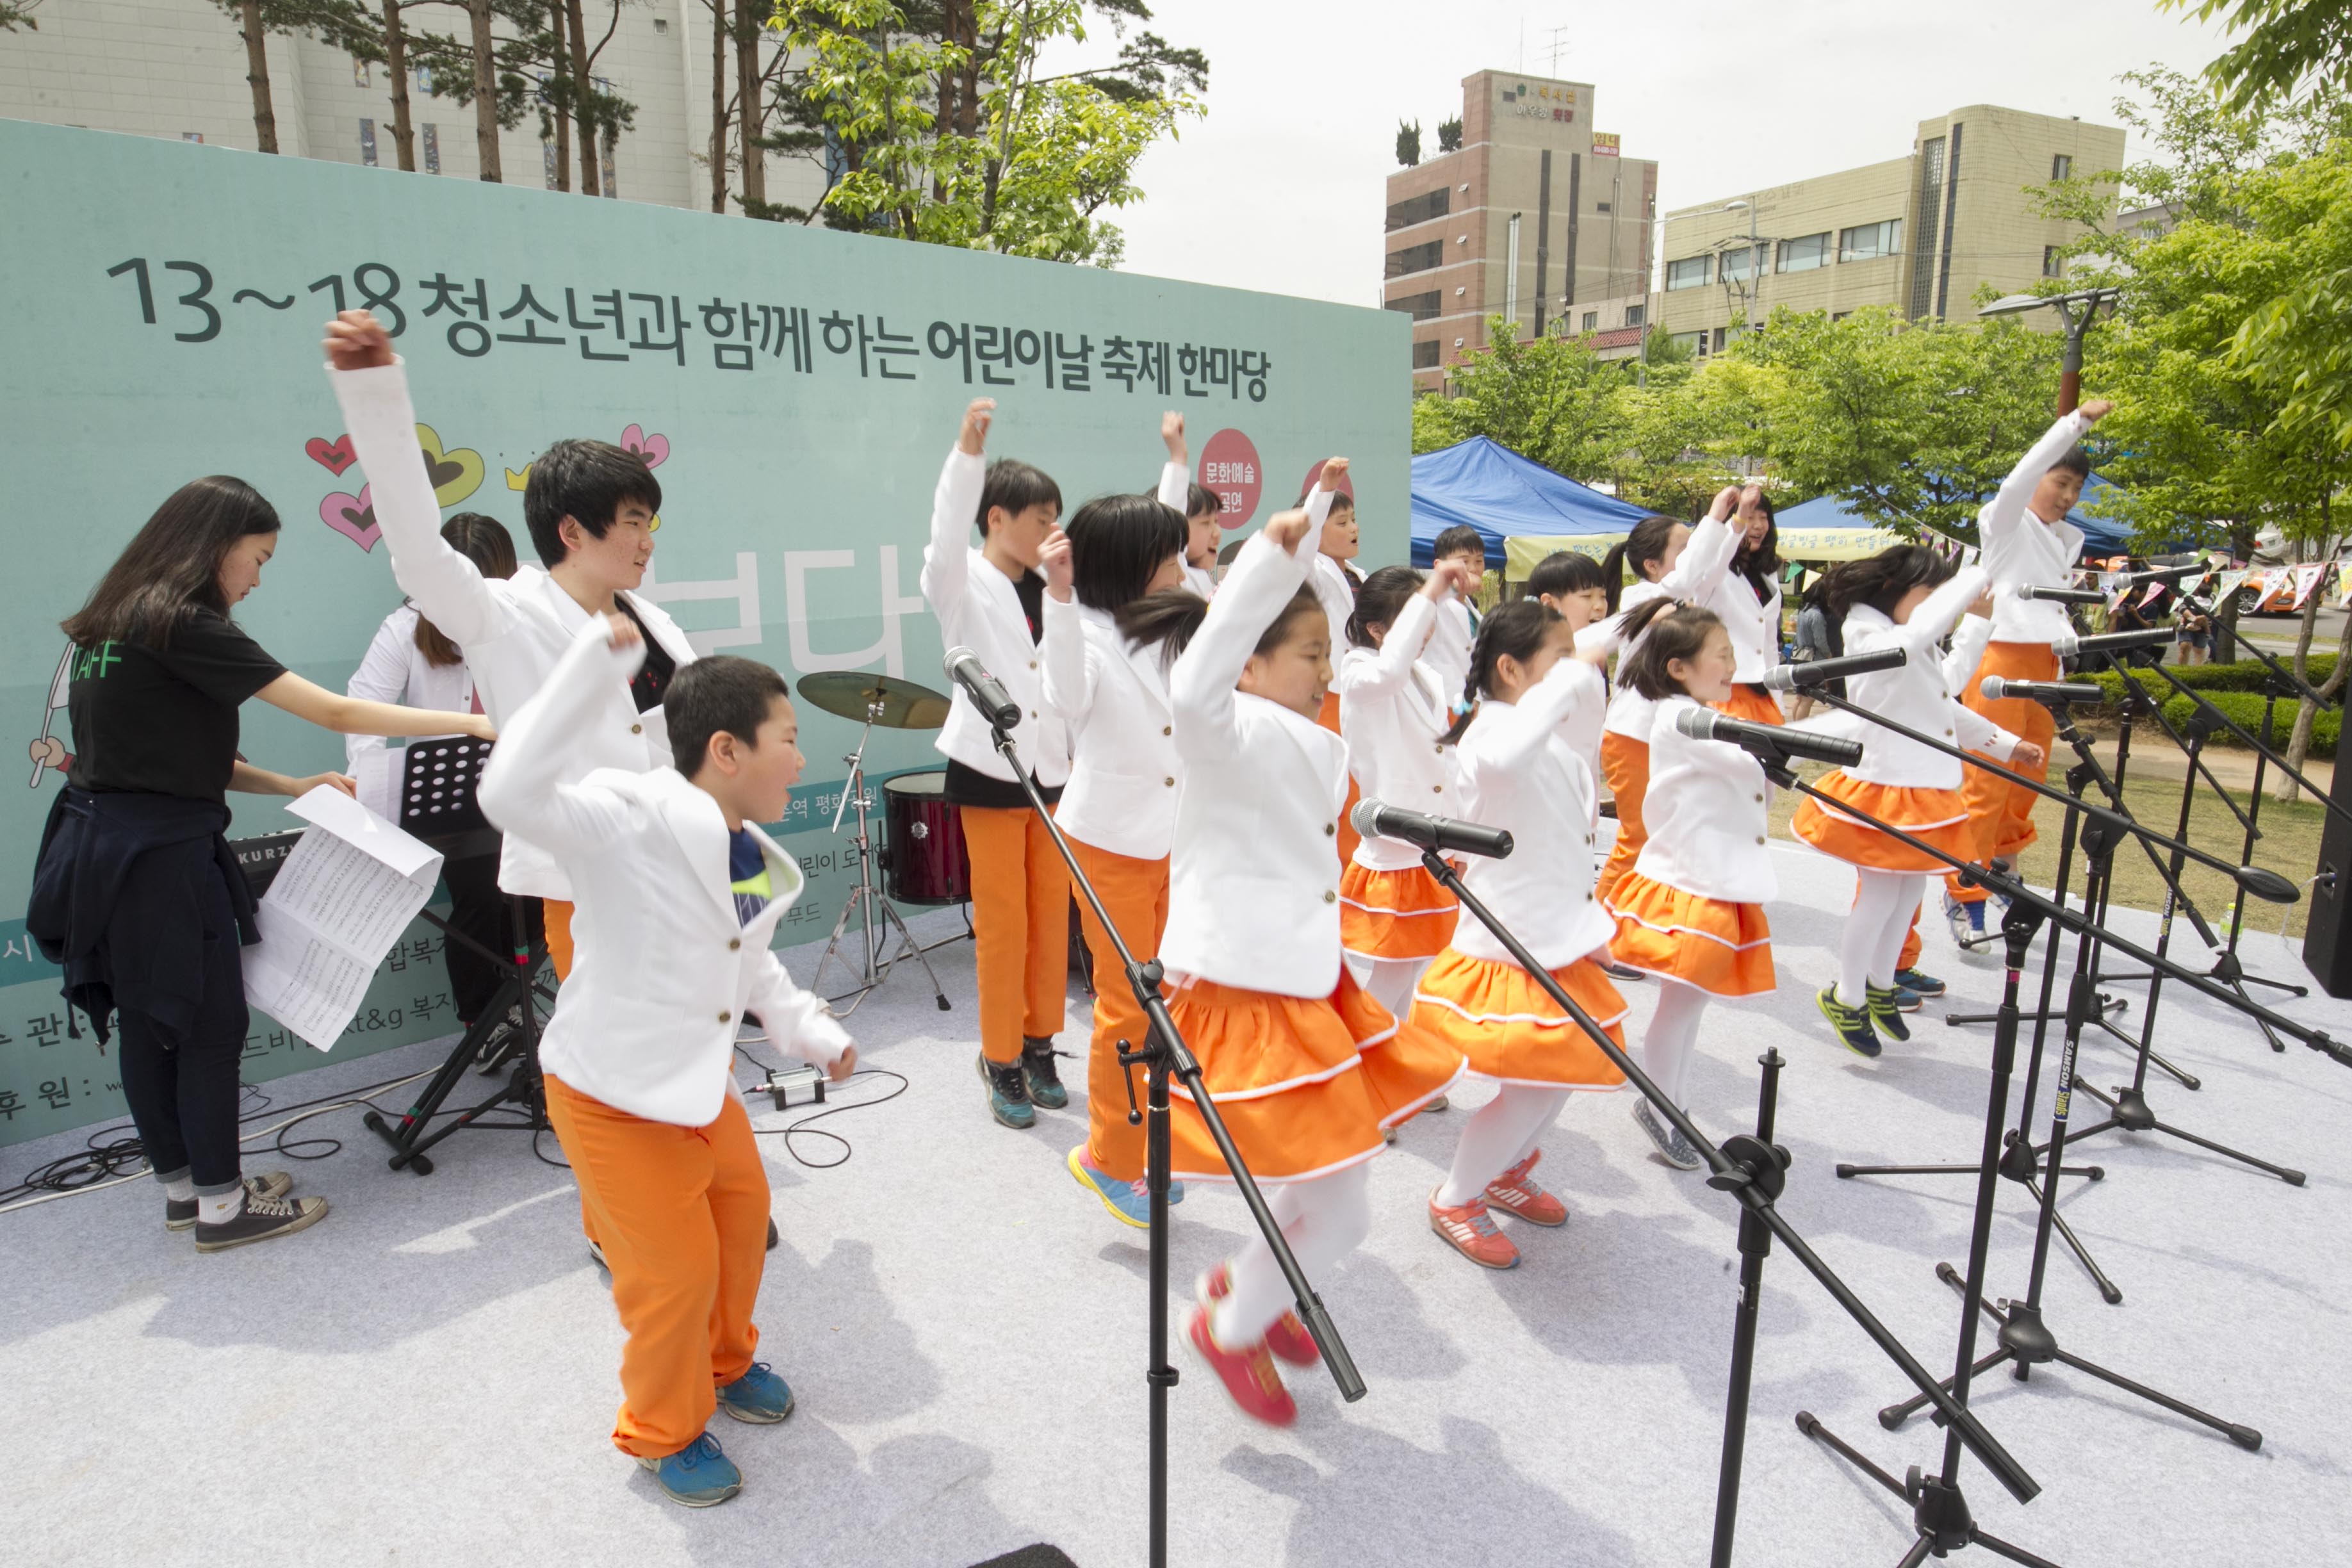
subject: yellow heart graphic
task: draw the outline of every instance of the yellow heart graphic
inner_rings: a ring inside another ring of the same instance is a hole
[[[525,468],[519,472],[510,468],[504,470],[507,486],[509,490],[519,492],[526,489],[531,467],[527,464]]]
[[[444,453],[440,438],[431,426],[420,423],[415,427],[430,482],[435,488],[437,505],[444,510],[453,507],[471,495],[482,482],[487,468],[479,453],[467,447]]]

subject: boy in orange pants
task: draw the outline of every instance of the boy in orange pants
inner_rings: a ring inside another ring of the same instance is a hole
[[[549,1110],[611,1273],[613,1298],[626,1333],[614,1439],[681,1505],[709,1507],[736,1495],[742,1477],[707,1430],[717,1409],[744,1422],[778,1423],[793,1408],[790,1386],[754,1356],[761,1337],[751,1319],[763,1262],[770,1189],[730,1069],[739,1017],[756,1010],[774,1044],[846,1079],[856,1050],[820,1001],[798,990],[769,949],[775,922],[803,886],[797,866],[751,824],[781,818],[803,764],[787,685],[773,669],[743,658],[715,657],[679,668],[665,700],[674,769],[581,771],[578,754],[598,706],[646,657],[642,632],[624,615],[590,616],[536,695],[508,723],[478,786],[486,816],[554,858],[571,881],[575,961],[540,1047]]]

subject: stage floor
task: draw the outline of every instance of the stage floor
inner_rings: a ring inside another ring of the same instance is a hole
[[[161,1194],[146,1181],[0,1216],[1,1535],[10,1564],[144,1563],[969,1564],[1042,1541],[1091,1568],[1144,1560],[1145,1237],[1115,1223],[1062,1167],[1085,1122],[1078,1108],[1016,1134],[987,1119],[975,1079],[971,952],[961,942],[934,955],[955,1007],[941,1015],[910,967],[850,1021],[866,1062],[907,1076],[901,1099],[822,1122],[856,1147],[839,1169],[808,1170],[764,1138],[781,1234],[761,1295],[762,1351],[798,1391],[799,1411],[780,1428],[716,1424],[747,1485],[725,1508],[681,1510],[609,1444],[620,1337],[601,1273],[585,1256],[571,1181],[515,1132],[460,1134],[430,1177],[394,1173],[351,1110],[304,1125],[344,1141],[331,1159],[289,1167],[335,1210],[305,1236],[207,1258],[160,1225]],[[1186,1347],[1171,1404],[1173,1561],[1221,1564],[1691,1564],[1707,1552],[1735,1290],[1734,1205],[1650,1157],[1626,1094],[1572,1101],[1540,1170],[1574,1211],[1563,1232],[1513,1227],[1527,1261],[1508,1274],[1476,1269],[1428,1232],[1423,1206],[1477,1089],[1412,1124],[1374,1170],[1375,1229],[1366,1248],[1319,1285],[1371,1392],[1348,1407],[1320,1372],[1291,1373],[1301,1420],[1281,1434],[1244,1419]],[[2022,1508],[1971,1461],[1963,1484],[1984,1527],[2070,1568],[2338,1561],[2352,1403],[2352,1221],[2340,1158],[2352,1125],[2352,1075],[2299,1047],[2281,1057],[2221,1008],[2175,989],[2164,1000],[2158,1047],[2204,1078],[2201,1093],[2151,1079],[2160,1114],[2312,1174],[2301,1189],[2168,1139],[2105,1134],[2083,1149],[2107,1179],[2067,1185],[2063,1210],[2126,1295],[2107,1307],[2069,1255],[2053,1251],[2044,1310],[2063,1347],[2264,1433],[2259,1454],[2069,1370],[1985,1381],[1976,1408],[2045,1489]],[[1700,1124],[1723,1134],[1751,1125],[1759,1052],[1786,1055],[1779,1136],[1796,1156],[1783,1210],[1925,1363],[1948,1371],[1958,1302],[1932,1269],[1965,1260],[1970,1179],[1836,1180],[1838,1160],[1974,1158],[1991,1030],[1946,1027],[1933,1001],[1905,1046],[1867,1065],[1830,1043],[1811,998],[1831,976],[1853,882],[1844,868],[1781,845],[1776,995],[1710,1012],[1690,1088]],[[1940,1463],[1941,1432],[1920,1418],[1891,1435],[1874,1419],[1906,1385],[1782,1250],[1767,1270],[1738,1558],[1752,1564],[1892,1564],[1910,1542],[1907,1510],[1793,1429],[1805,1408],[1894,1471]],[[1248,1225],[1231,1191],[1199,1189],[1177,1213],[1177,1294]],[[279,1107],[419,1068],[439,1046],[330,1066],[265,1086]],[[1990,1293],[2023,1292],[2032,1230],[2023,1190],[2003,1184]],[[1926,961],[1966,1010],[1990,1010],[2000,976],[1929,930]],[[2301,980],[2301,965],[2267,932],[2245,939],[2250,969]],[[2352,1006],[2315,996],[2291,1015],[2352,1037]],[[2106,1042],[2084,1047],[2088,1081],[2123,1082],[2127,1057]],[[78,1145],[79,1134],[5,1151],[10,1176]],[[1629,985],[1636,1040],[1655,988]],[[2124,932],[2152,939],[2154,916],[2130,914]],[[1082,1000],[1062,1040],[1083,1051]]]

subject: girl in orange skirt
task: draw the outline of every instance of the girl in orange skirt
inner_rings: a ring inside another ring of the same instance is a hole
[[[1339,657],[1336,685],[1350,773],[1360,795],[1416,812],[1456,816],[1450,694],[1422,656],[1444,605],[1469,587],[1469,574],[1459,563],[1445,561],[1436,564],[1426,583],[1409,566],[1382,567],[1367,578],[1345,629],[1350,647]],[[1342,945],[1351,970],[1374,998],[1399,1018],[1409,1010],[1414,983],[1454,932],[1456,901],[1424,870],[1417,849],[1398,840],[1362,838],[1343,871],[1339,890]]]
[[[1742,492],[1730,487],[1717,495],[1709,514],[1695,528],[1659,515],[1645,519],[1602,562],[1609,617],[1580,640],[1620,654],[1620,678],[1606,715],[1600,752],[1617,812],[1618,837],[1598,878],[1597,895],[1605,900],[1616,882],[1630,870],[1646,838],[1644,804],[1650,772],[1649,741],[1654,705],[1623,679],[1623,668],[1636,652],[1636,639],[1625,632],[1630,618],[1647,604],[1661,600],[1696,603],[1710,594],[1728,567],[1740,539],[1727,524]],[[1628,586],[1622,584],[1629,567],[1637,579]]]
[[[1711,592],[1695,601],[1715,611],[1723,621],[1736,655],[1732,695],[1716,706],[1729,716],[1747,721],[1778,725],[1784,721],[1777,699],[1760,683],[1780,662],[1782,592],[1778,581],[1777,529],[1771,503],[1758,486],[1743,490],[1730,528],[1738,543],[1727,571],[1716,579]]]
[[[1652,832],[1632,870],[1611,890],[1607,903],[1617,928],[1612,947],[1618,960],[1661,981],[1659,1003],[1643,1041],[1643,1071],[1678,1104],[1699,1021],[1710,998],[1749,995],[1775,988],[1764,902],[1778,894],[1768,843],[1767,782],[1759,763],[1734,743],[1685,736],[1676,724],[1696,704],[1720,705],[1730,693],[1737,661],[1731,640],[1717,615],[1701,608],[1661,603],[1646,608],[1628,627],[1642,644],[1620,668],[1621,679],[1654,704],[1650,747],[1654,764],[1645,805]],[[1635,1120],[1670,1165],[1695,1170],[1702,1162],[1689,1142],[1643,1101],[1634,1106]]]
[[[1957,572],[1952,562],[1925,546],[1905,545],[1833,569],[1825,587],[1832,613],[1841,616],[1848,655],[1901,647],[1909,657],[1899,668],[1848,678],[1848,700],[1918,731],[2001,761],[2040,762],[2042,751],[1974,713],[1957,700],[1937,646],[1986,591],[1988,574],[1979,566]],[[1880,1055],[1880,1034],[1899,1041],[1909,1037],[1897,1004],[1895,976],[1906,934],[1929,883],[1948,866],[1854,816],[1807,797],[1790,824],[1799,838],[1856,867],[1859,886],[1854,908],[1843,931],[1840,978],[1815,998],[1843,1046],[1866,1058]],[[1964,767],[1958,759],[1855,717],[1836,727],[1865,743],[1861,763],[1826,774],[1818,789],[1966,863],[1975,846],[1960,787]]]
[[[1512,833],[1516,848],[1507,858],[1471,858],[1464,881],[1573,998],[1622,1045],[1622,999],[1592,957],[1605,953],[1612,926],[1591,890],[1595,837],[1595,779],[1568,734],[1579,721],[1597,717],[1606,695],[1599,652],[1577,652],[1570,625],[1539,600],[1521,598],[1488,616],[1474,644],[1470,684],[1481,700],[1462,724],[1458,746],[1463,816]],[[1497,1084],[1496,1096],[1467,1119],[1447,1177],[1428,1200],[1431,1229],[1475,1263],[1498,1270],[1517,1265],[1518,1249],[1494,1224],[1495,1208],[1538,1226],[1560,1226],[1569,1217],[1565,1205],[1533,1181],[1541,1139],[1574,1090],[1615,1090],[1624,1079],[1599,1047],[1481,922],[1465,920],[1420,982],[1407,1033],[1465,1056],[1467,1074]]]
[[[1370,1232],[1366,1163],[1382,1151],[1381,1123],[1401,1119],[1450,1086],[1462,1066],[1439,1045],[1396,1038],[1394,1019],[1358,987],[1341,963],[1336,835],[1347,772],[1343,742],[1315,721],[1331,676],[1326,619],[1318,598],[1303,591],[1318,530],[1345,461],[1331,460],[1305,510],[1281,513],[1246,544],[1210,606],[1187,595],[1149,595],[1121,619],[1133,642],[1178,653],[1169,679],[1177,749],[1185,769],[1176,807],[1168,921],[1159,952],[1169,978],[1171,1016],[1202,1065],[1204,1085],[1304,1268],[1328,1289],[1328,1271]],[[1186,1336],[1249,1415],[1286,1426],[1297,1413],[1271,1358],[1312,1363],[1316,1347],[1288,1310],[1287,1286],[1261,1238],[1203,1275]],[[1178,1089],[1172,1118],[1174,1174],[1187,1180],[1227,1180],[1229,1173],[1186,1089]]]

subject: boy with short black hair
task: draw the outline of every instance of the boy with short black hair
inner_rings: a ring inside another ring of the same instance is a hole
[[[777,921],[803,886],[798,866],[753,824],[781,819],[803,764],[787,685],[774,670],[749,659],[718,657],[685,668],[668,691],[670,764],[644,771],[581,767],[597,711],[614,684],[628,682],[645,658],[645,638],[633,619],[617,614],[589,618],[534,697],[509,720],[479,783],[479,799],[491,822],[543,847],[575,889],[576,962],[541,1044],[548,1110],[602,1246],[624,1330],[623,1401],[613,1436],[675,1501],[698,1508],[725,1501],[741,1489],[741,1475],[706,1429],[718,1409],[748,1423],[781,1422],[794,1405],[790,1386],[753,1355],[761,1337],[751,1320],[763,1263],[770,1199],[764,1166],[730,1071],[739,1018],[756,1010],[772,1043],[845,1080],[855,1068],[856,1049],[820,1000],[798,990],[769,948]]]
[[[1158,494],[1159,500],[1186,516],[1188,532],[1183,557],[1184,585],[1204,600],[1214,596],[1223,502],[1215,492],[1191,479],[1191,466],[1183,415],[1171,410],[1162,415],[1161,434],[1168,456]]]
[[[1471,651],[1480,616],[1474,605],[1475,587],[1466,594],[1451,595],[1439,603],[1436,623],[1422,657],[1439,677],[1449,701],[1459,705],[1471,662]],[[1433,566],[1442,566],[1450,561],[1458,563],[1471,574],[1474,584],[1482,580],[1486,568],[1486,542],[1476,529],[1468,525],[1453,525],[1441,531],[1433,542]]]

